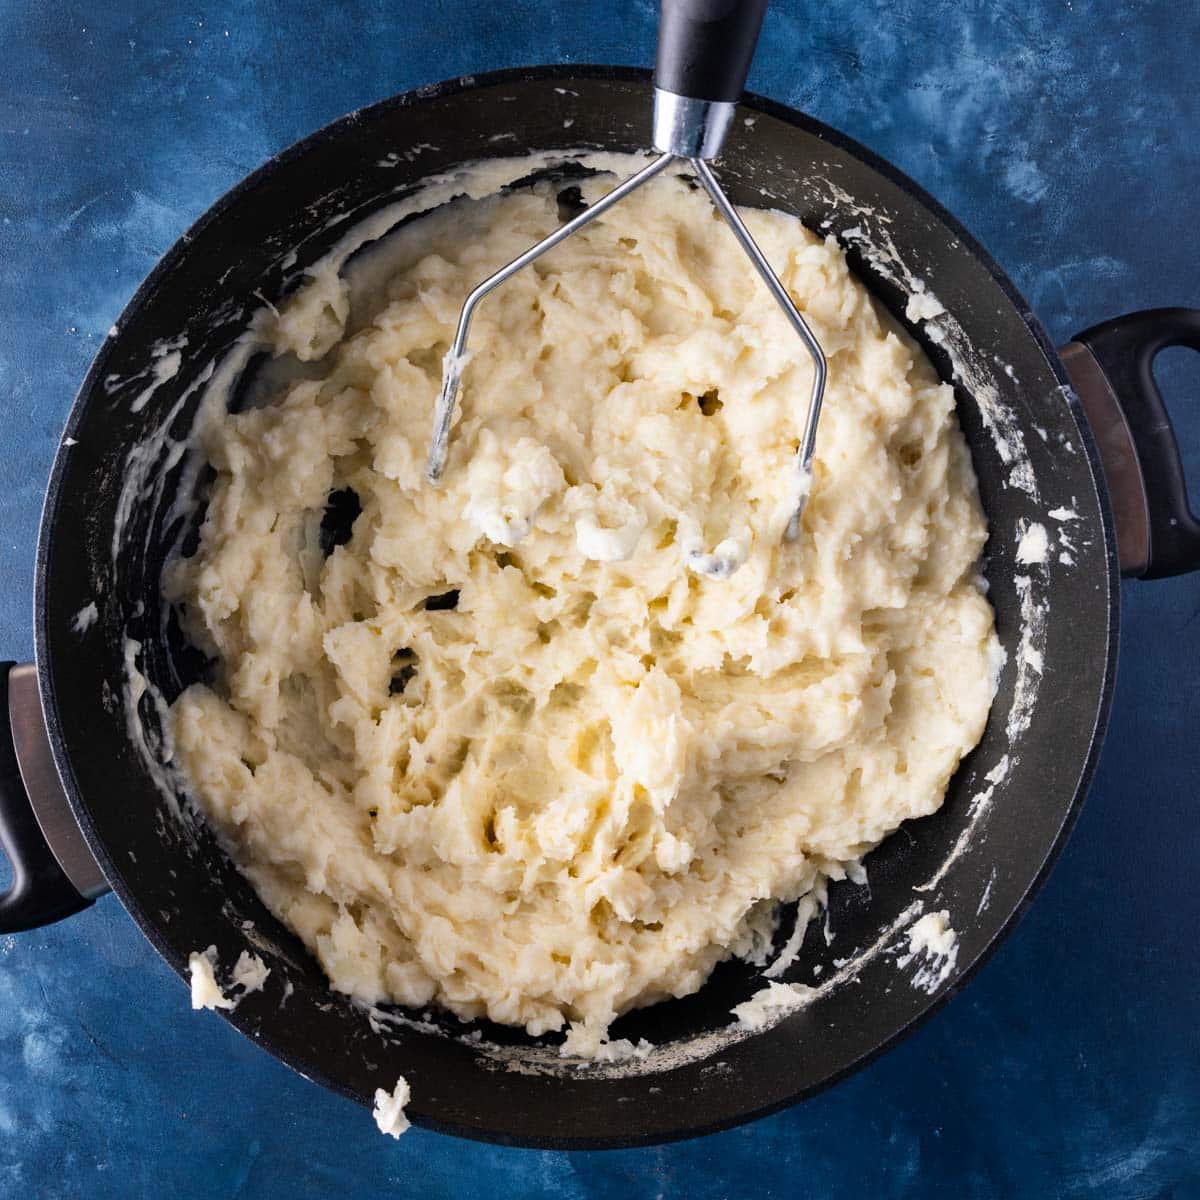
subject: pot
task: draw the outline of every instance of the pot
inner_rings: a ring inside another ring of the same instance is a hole
[[[815,925],[785,978],[817,986],[810,1004],[754,1035],[731,1028],[730,1010],[764,984],[754,967],[723,964],[699,993],[624,1016],[612,1033],[660,1047],[643,1062],[575,1067],[521,1032],[484,1025],[480,1042],[448,1014],[369,1011],[332,991],[304,946],[269,914],[201,821],[190,819],[164,758],[159,707],[196,676],[197,659],[159,603],[162,559],[179,531],[168,522],[176,488],[192,479],[176,449],[195,412],[199,375],[224,356],[264,297],[277,302],[351,225],[416,191],[419,180],[469,161],[539,151],[640,150],[648,137],[649,73],[617,68],[546,67],[469,77],[399,96],[342,118],[269,162],[221,200],[170,250],[135,295],[93,364],[70,414],[48,487],[35,571],[36,664],[5,668],[2,695],[12,720],[0,732],[0,828],[15,880],[0,902],[0,932],[66,918],[111,887],[164,958],[185,978],[189,953],[214,944],[226,967],[250,948],[272,969],[267,984],[224,1018],[305,1076],[364,1104],[403,1073],[412,1087],[411,1117],[419,1125],[468,1137],[541,1147],[632,1146],[705,1133],[762,1115],[815,1093],[883,1051],[958,991],[1012,927],[1045,877],[1077,814],[1101,747],[1115,677],[1120,573],[1152,577],[1200,567],[1200,525],[1188,510],[1178,451],[1150,369],[1157,350],[1178,343],[1200,348],[1200,312],[1172,308],[1129,315],[1082,333],[1058,355],[1026,303],[973,237],[914,183],[861,147],[798,112],[747,96],[718,170],[736,203],[779,208],[840,239],[857,274],[926,347],[943,378],[953,381],[991,530],[984,567],[1007,660],[983,741],[957,771],[942,810],[899,831],[865,860],[869,885],[835,884],[829,891],[830,946]],[[958,936],[957,958],[933,972],[907,960],[908,930],[921,913],[947,911]],[[946,311],[914,322],[904,315],[909,296],[924,288]],[[167,346],[185,346],[177,373],[155,370]]]

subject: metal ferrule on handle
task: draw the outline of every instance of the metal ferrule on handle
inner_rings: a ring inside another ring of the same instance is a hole
[[[654,92],[653,145],[656,150],[683,158],[709,160],[719,154],[736,111],[736,102],[715,101],[685,97],[656,87]]]

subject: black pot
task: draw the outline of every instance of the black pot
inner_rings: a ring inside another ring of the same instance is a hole
[[[1120,574],[1164,575],[1200,566],[1200,527],[1188,511],[1178,453],[1149,369],[1157,350],[1176,343],[1200,347],[1200,314],[1177,309],[1132,315],[1084,333],[1058,356],[1021,296],[973,238],[915,184],[859,146],[791,109],[749,97],[718,170],[737,203],[781,208],[844,241],[853,267],[901,320],[913,272],[951,315],[912,329],[956,391],[992,530],[985,562],[1000,635],[1009,655],[984,740],[957,772],[942,810],[896,834],[866,860],[870,886],[836,885],[830,892],[831,947],[814,928],[787,978],[811,983],[841,977],[807,1007],[755,1036],[712,1035],[730,1024],[729,1010],[763,984],[749,966],[724,964],[699,994],[623,1017],[613,1034],[673,1045],[636,1074],[609,1066],[570,1070],[522,1034],[489,1027],[484,1038],[508,1050],[468,1044],[454,1018],[429,1013],[426,1026],[369,1020],[362,1009],[331,991],[306,949],[271,917],[201,823],[180,822],[155,780],[157,713],[141,699],[148,745],[132,741],[122,680],[127,636],[141,644],[136,665],[169,702],[195,673],[194,657],[159,609],[160,569],[176,530],[163,527],[181,466],[163,460],[162,488],[136,497],[113,561],[114,522],[134,460],[161,425],[181,437],[194,414],[196,374],[232,343],[263,296],[278,300],[349,225],[412,190],[418,179],[469,160],[557,148],[641,149],[648,139],[650,77],[632,69],[547,67],[464,79],[400,96],[339,120],[270,162],[217,203],[167,254],[132,300],[83,384],[53,468],[40,534],[35,591],[37,665],[5,671],[14,740],[0,743],[0,817],[16,881],[0,902],[0,932],[66,917],[111,885],[163,957],[183,976],[189,952],[216,943],[223,965],[253,946],[272,968],[265,991],[247,997],[227,1019],[301,1073],[365,1104],[402,1072],[412,1084],[411,1116],[419,1125],[467,1136],[534,1146],[596,1147],[659,1142],[731,1126],[807,1097],[883,1051],[962,986],[1030,902],[1070,828],[1099,754],[1114,681]],[[896,961],[915,913],[947,909],[960,940],[956,967],[928,995]],[[189,339],[180,372],[138,405],[153,344],[183,334]],[[1018,562],[1019,537],[1030,521],[1051,531],[1053,551],[1045,563]],[[75,616],[94,601],[99,620],[79,633]]]

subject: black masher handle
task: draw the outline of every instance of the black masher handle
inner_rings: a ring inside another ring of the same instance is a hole
[[[654,85],[662,90],[693,99],[735,103],[742,95],[766,8],[766,0],[661,0]]]

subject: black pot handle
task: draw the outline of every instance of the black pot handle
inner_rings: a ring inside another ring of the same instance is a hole
[[[1176,436],[1153,374],[1153,363],[1159,351],[1172,346],[1185,346],[1200,351],[1200,309],[1163,308],[1136,312],[1104,322],[1079,334],[1061,353],[1095,435],[1113,502],[1122,574],[1146,578],[1169,576],[1200,569],[1200,523],[1189,508],[1186,482]]]
[[[695,100],[732,103],[740,99],[756,45],[766,6],[766,0],[661,0],[654,85],[664,91]]]
[[[15,664],[4,661],[0,666],[0,842],[11,866],[12,884],[0,898],[0,934],[12,933],[51,923],[79,911],[93,902],[81,895],[64,872],[45,838],[25,789],[16,754],[10,718],[10,674]]]

